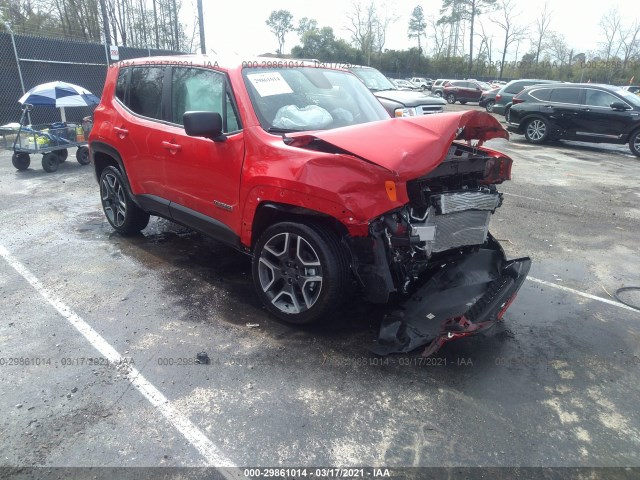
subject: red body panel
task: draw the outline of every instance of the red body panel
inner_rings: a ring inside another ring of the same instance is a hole
[[[508,138],[508,134],[490,114],[475,111],[386,120],[330,130],[288,135],[287,143],[283,137],[265,132],[260,126],[246,90],[240,67],[226,69],[201,60],[201,65],[221,71],[227,74],[237,105],[243,128],[240,133],[230,135],[225,142],[214,142],[208,139],[187,136],[182,127],[145,119],[130,112],[113,98],[118,69],[113,67],[108,73],[101,105],[95,110],[95,123],[100,127],[92,131],[90,141],[104,141],[117,149],[123,161],[133,193],[156,195],[209,216],[225,224],[238,235],[245,246],[252,245],[251,228],[257,207],[266,201],[302,207],[329,215],[342,223],[353,237],[367,235],[368,220],[407,203],[406,182],[429,173],[444,160],[453,140],[477,140],[481,143],[492,138]],[[313,140],[320,140],[338,148],[344,153],[330,153],[304,148]],[[397,197],[392,201],[384,184],[388,181],[395,181]],[[214,200],[232,208],[215,207]],[[497,158],[504,155],[492,152]]]

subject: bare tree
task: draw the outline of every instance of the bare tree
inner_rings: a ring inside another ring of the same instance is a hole
[[[294,30],[293,20],[293,16],[288,10],[273,10],[266,22],[272,32],[277,38],[279,46],[277,54],[282,55],[284,50],[285,38],[286,34]]]
[[[523,25],[517,25],[517,18],[520,14],[515,10],[511,0],[500,0],[499,9],[499,16],[492,20],[501,28],[504,33],[504,39],[502,53],[502,59],[499,73],[499,77],[501,80],[504,69],[504,65],[508,49],[513,43],[517,42],[519,43],[525,36],[527,32],[527,27]]]
[[[544,8],[540,15],[535,22],[535,31],[536,35],[535,40],[535,60],[536,66],[539,62],[539,59],[544,43],[551,21],[553,11],[549,10],[548,2],[545,2]]]
[[[366,6],[361,3],[354,3],[351,10],[347,16],[349,23],[345,28],[352,34],[352,40],[356,47],[365,56],[367,65],[370,65],[372,53],[374,49],[375,31],[378,23],[376,8],[373,0],[371,0]]]
[[[549,53],[551,57],[555,62],[559,62],[560,66],[563,66],[571,62],[572,49],[568,45],[563,35],[553,31],[548,31],[547,40],[544,47]]]
[[[640,22],[636,19],[633,24],[629,28],[621,29],[619,34],[623,60],[623,71],[627,68],[629,61],[640,54]]]
[[[479,36],[481,40],[479,49],[478,50],[478,55],[479,57],[483,55],[485,56],[489,65],[492,65],[493,38],[493,36],[486,33],[482,22],[479,22],[480,32]]]
[[[620,43],[616,42],[618,38],[621,28],[621,21],[620,14],[617,8],[613,7],[600,20],[599,25],[606,41],[602,43],[602,52],[605,57],[605,61],[609,61],[611,57],[616,57],[620,49]]]
[[[442,23],[432,18],[427,20],[431,33],[431,43],[433,46],[433,58],[441,58],[445,52],[445,47],[446,39],[448,36],[448,32],[450,25],[446,23]]]

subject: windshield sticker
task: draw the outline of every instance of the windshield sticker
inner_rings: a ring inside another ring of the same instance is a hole
[[[263,97],[281,94],[289,94],[294,92],[279,72],[270,72],[268,73],[247,74],[247,77],[256,89],[259,95]]]

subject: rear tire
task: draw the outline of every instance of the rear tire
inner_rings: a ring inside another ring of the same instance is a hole
[[[129,195],[121,172],[116,168],[112,166],[107,166],[101,173],[99,182],[100,186],[101,200],[104,213],[113,229],[122,234],[132,234],[137,233],[146,227],[150,219],[150,215],[135,204]]]
[[[87,146],[82,146],[77,149],[76,156],[77,162],[81,165],[87,165],[90,163],[89,150]]]
[[[632,133],[632,134],[629,141],[629,146],[632,153],[637,156],[640,157],[640,129]]]
[[[467,101],[461,101],[459,102],[463,105],[466,105],[467,103]]]
[[[486,104],[485,108],[487,112],[491,113],[493,112],[493,108],[495,104],[495,101],[493,100],[491,100]]]
[[[58,168],[60,161],[58,155],[53,152],[48,152],[43,155],[42,160],[42,166],[45,171],[49,173],[55,172]]]
[[[504,112],[504,116],[507,123],[509,123],[510,119],[510,107],[507,107]]]
[[[12,155],[12,163],[15,168],[20,171],[26,170],[30,165],[30,158],[29,154],[22,152],[17,152]]]
[[[440,91],[436,91],[433,95],[437,97],[441,97],[440,98],[442,97],[442,92]]]
[[[281,320],[293,324],[309,324],[327,316],[341,305],[349,285],[349,264],[347,252],[334,232],[318,225],[289,222],[281,222],[268,227],[260,236],[254,249],[252,265],[254,284],[259,297],[269,312]]]
[[[549,134],[549,126],[547,122],[541,118],[534,118],[526,122],[524,131],[524,135],[527,141],[534,144],[541,144],[547,141]]]

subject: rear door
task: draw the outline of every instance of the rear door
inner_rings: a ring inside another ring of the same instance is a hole
[[[164,128],[165,113],[162,100],[166,68],[159,66],[141,66],[121,70],[116,90],[116,97],[121,108],[118,108],[118,117],[111,126],[113,130],[114,146],[120,153],[134,194],[145,194],[164,198],[166,194],[165,187],[165,165],[162,159],[164,153],[158,143],[158,136]]]
[[[555,127],[559,130],[561,135],[566,138],[574,138],[578,129],[580,116],[582,107],[580,99],[582,91],[578,88],[554,88],[551,92],[549,102],[542,107],[541,112],[550,118]]]

